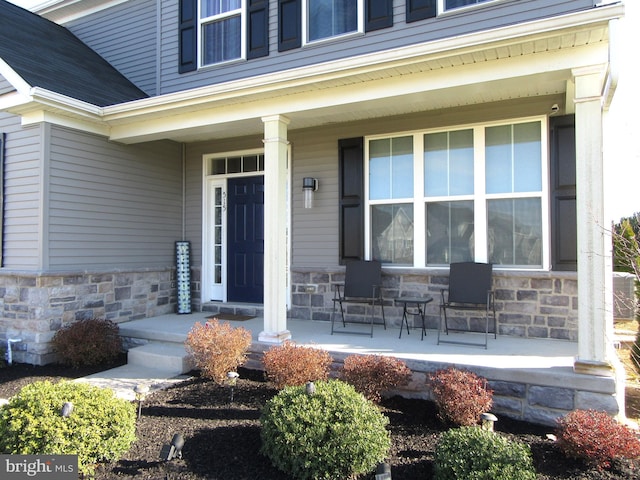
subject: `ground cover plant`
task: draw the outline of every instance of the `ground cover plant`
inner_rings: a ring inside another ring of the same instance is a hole
[[[473,426],[449,429],[440,436],[435,453],[435,480],[535,480],[535,474],[529,446],[523,443],[511,440],[501,435]]]
[[[271,465],[270,461],[260,453],[261,445],[259,416],[266,402],[279,392],[272,384],[265,381],[263,372],[241,369],[234,393],[234,400],[230,404],[229,387],[198,375],[169,389],[153,393],[143,402],[142,415],[136,426],[136,443],[117,461],[99,465],[95,475],[96,480],[118,479],[161,480],[241,480],[251,479],[286,480],[290,478]],[[381,400],[380,409],[390,420],[388,427],[391,437],[391,447],[387,458],[394,480],[429,480],[434,478],[434,455],[439,439],[448,428],[438,419],[435,404],[424,400],[394,397]],[[513,421],[500,415],[495,429],[508,439],[525,443],[531,450],[537,480],[626,480],[639,478],[640,463],[614,460],[610,469],[599,469],[580,460],[568,458],[546,434],[557,432],[554,428]],[[16,364],[7,368],[0,368],[0,399],[12,396],[23,386],[38,380],[58,381],[62,378],[80,377],[92,373],[92,369],[72,369],[58,365],[39,367]],[[181,433],[185,439],[183,458],[165,462],[160,459],[161,446],[169,443],[174,433]],[[365,480],[375,479],[372,473],[361,478]]]

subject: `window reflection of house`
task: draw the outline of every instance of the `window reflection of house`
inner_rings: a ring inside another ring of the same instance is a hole
[[[382,262],[396,263],[408,263],[412,262],[413,256],[413,232],[414,228],[412,219],[407,214],[403,208],[395,209],[395,212],[389,224],[381,233],[377,239],[377,250],[376,258],[380,258]]]
[[[503,206],[508,207],[506,211],[498,209],[492,211],[489,217],[489,232],[492,236],[492,240],[489,245],[489,258],[492,263],[502,265],[515,265],[542,266],[542,221],[538,206],[537,199],[526,199],[519,202],[510,200],[503,201]]]

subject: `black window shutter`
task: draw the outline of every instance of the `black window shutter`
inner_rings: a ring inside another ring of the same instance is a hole
[[[365,205],[364,192],[364,141],[362,137],[356,138],[339,140],[338,146],[339,150],[339,256],[340,264],[345,264],[351,260],[364,260],[364,209]]]
[[[365,31],[368,32],[393,26],[393,0],[365,0]]]
[[[406,22],[408,23],[435,17],[437,13],[436,0],[407,0],[406,7]]]
[[[269,55],[268,23],[268,0],[248,0],[247,28],[248,36],[248,45],[247,58],[251,59]]]
[[[302,38],[301,25],[302,21],[301,16],[301,0],[278,0],[278,50],[280,52],[300,47],[302,43]]]
[[[193,71],[197,69],[197,9],[196,0],[179,0],[179,73],[183,73]]]
[[[550,188],[552,245],[551,257],[553,270],[566,271],[577,271],[577,223],[576,200],[576,156],[575,133],[575,119],[574,115],[550,117],[550,161],[551,169],[550,173],[551,189]]]

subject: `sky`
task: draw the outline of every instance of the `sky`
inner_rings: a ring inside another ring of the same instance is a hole
[[[622,218],[640,211],[640,134],[640,95],[635,94],[634,87],[640,79],[640,68],[633,51],[640,43],[640,0],[625,0],[626,17],[621,20],[621,37],[619,47],[622,59],[619,64],[620,78],[611,107],[606,114],[604,138],[606,156],[605,161],[604,187],[605,205],[605,219],[607,223],[611,221],[617,222]],[[8,0],[13,3],[27,8],[49,2],[51,0]]]

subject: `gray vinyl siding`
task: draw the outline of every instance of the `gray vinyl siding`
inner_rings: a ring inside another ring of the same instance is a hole
[[[180,145],[173,142],[156,142],[133,146],[117,144],[99,136],[60,127],[51,127],[51,138],[48,197],[48,269],[53,270],[99,267],[166,267],[174,264],[174,242],[180,239],[182,219],[182,174]]]
[[[157,59],[158,55],[157,40],[158,21],[156,0],[133,0],[107,9],[71,22],[65,26],[70,30],[80,39],[104,58],[140,89],[149,95],[155,95],[157,91]]]
[[[393,27],[278,53],[277,36],[277,1],[271,0],[269,8],[269,56],[256,59],[203,68],[196,72],[178,74],[178,0],[131,0],[105,10],[72,21],[66,26],[75,34],[149,95],[158,95],[265,74],[406,46],[569,13],[594,7],[594,0],[508,0],[480,5],[476,7],[406,24],[405,0],[394,1],[394,22]]]
[[[167,93],[271,73],[404,46],[421,43],[563,14],[593,7],[594,0],[508,0],[484,5],[456,13],[451,13],[435,18],[409,23],[405,22],[405,2],[401,0],[394,3],[394,26],[362,35],[303,47],[280,53],[277,47],[277,1],[270,1],[270,51],[269,56],[247,61],[207,67],[195,72],[179,74],[177,69],[178,57],[178,0],[162,0],[161,47],[162,54],[160,63],[161,85],[160,93]]]
[[[4,204],[3,247],[3,267],[10,270],[36,270],[40,269],[41,247],[41,232],[42,204],[41,189],[42,127],[38,125],[25,128],[21,127],[19,117],[0,112],[0,131],[6,134],[5,141]]]
[[[293,268],[310,267],[337,267],[339,262],[338,249],[338,140],[342,139],[375,135],[395,134],[423,129],[442,128],[471,123],[496,121],[533,115],[542,115],[548,112],[549,105],[562,101],[562,96],[546,96],[525,100],[517,100],[439,111],[432,111],[397,117],[380,118],[313,129],[307,129],[289,132],[288,138],[292,145],[293,156],[292,193],[293,218],[292,222],[292,264]],[[319,189],[315,194],[313,211],[303,209],[302,180],[305,176],[316,177],[319,182]]]
[[[471,123],[496,121],[527,116],[547,114],[550,105],[562,102],[564,98],[560,95],[517,100],[438,111],[423,112],[405,116],[371,119],[365,121],[339,124],[324,127],[288,131],[288,138],[292,147],[291,198],[292,213],[291,226],[291,267],[337,268],[339,262],[338,255],[338,139],[377,135],[394,134],[422,129],[441,128]],[[191,144],[186,146],[186,239],[191,241],[193,266],[200,266],[202,262],[203,190],[203,156],[207,154],[262,148],[261,136]],[[302,179],[307,176],[317,178],[320,186],[315,194],[313,210],[303,209]]]
[[[16,90],[13,87],[4,77],[0,75],[0,95],[2,95]]]

